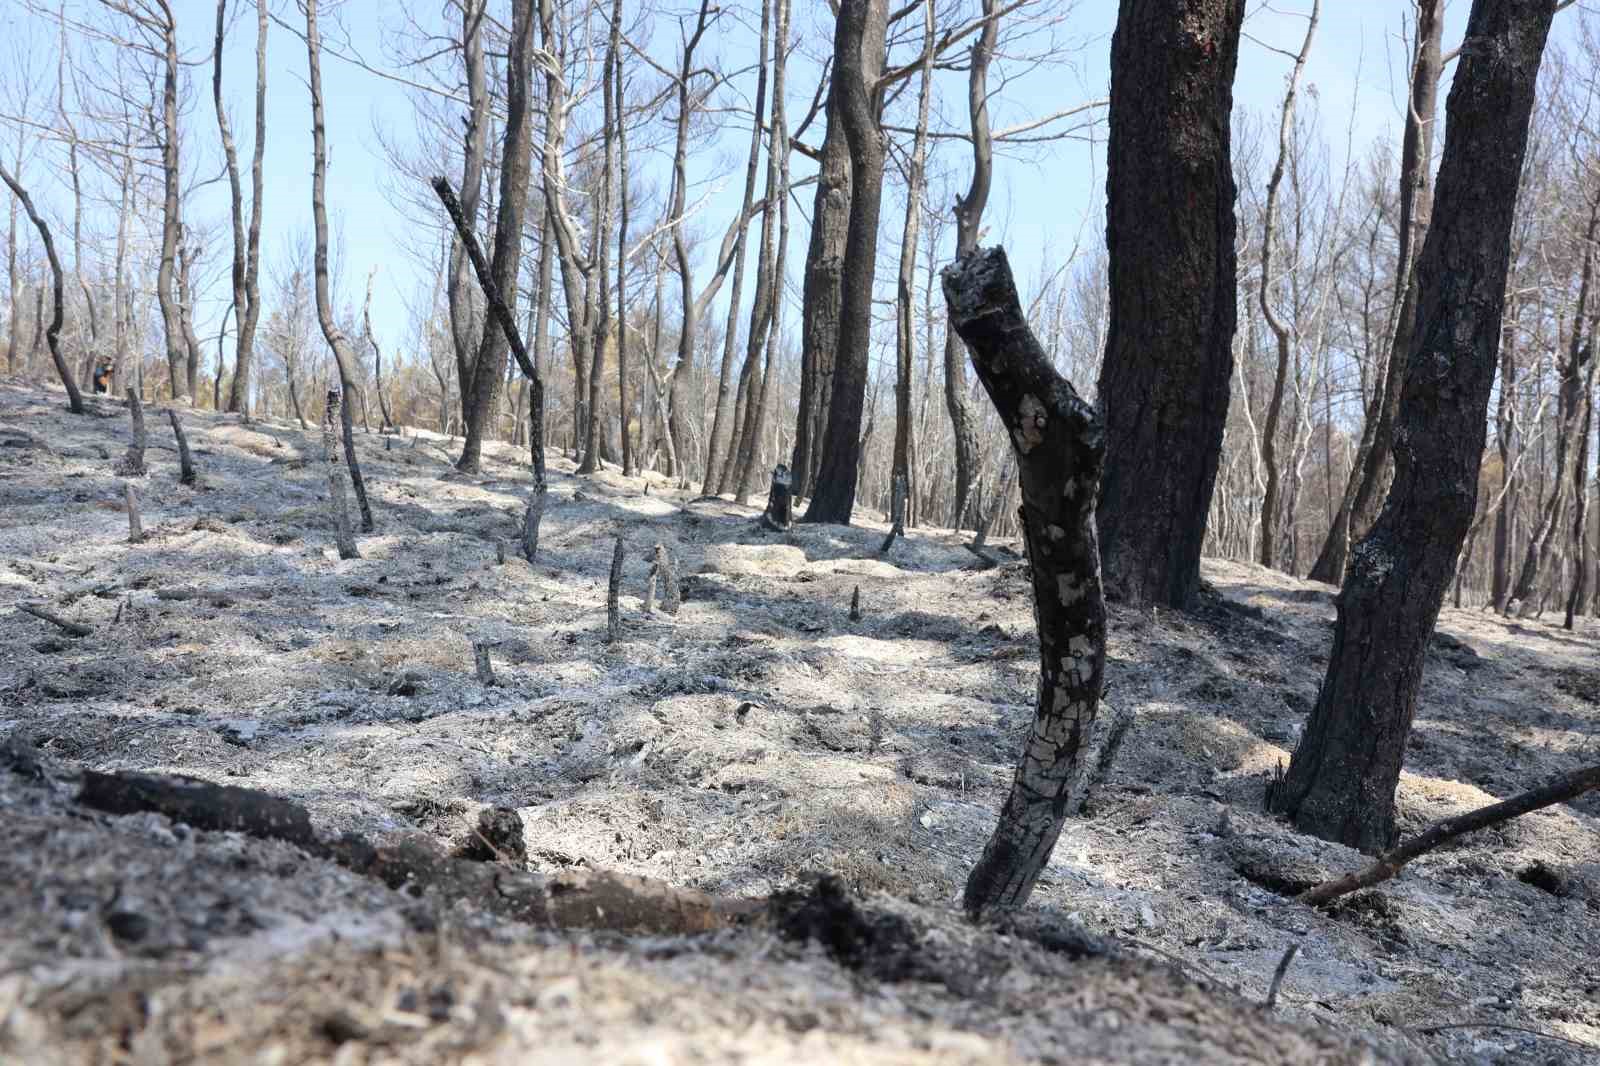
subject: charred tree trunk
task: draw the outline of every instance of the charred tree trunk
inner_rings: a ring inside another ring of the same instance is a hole
[[[318,26],[318,0],[306,0],[306,30],[310,95],[312,108],[313,160],[312,202],[314,229],[314,287],[319,322],[324,336],[333,352],[341,382],[342,418],[345,453],[353,487],[361,513],[363,533],[374,530],[374,520],[354,446],[350,399],[360,391],[354,376],[355,359],[347,339],[335,321],[330,292],[328,253],[328,229],[325,194],[326,176],[326,150],[320,70],[320,36]]]
[[[163,189],[162,239],[156,285],[158,302],[162,318],[172,400],[189,400],[193,396],[187,389],[186,357],[181,311],[174,292],[177,254],[181,233],[181,206],[178,110],[178,59],[175,20],[167,0],[157,0],[162,18],[159,24],[164,46],[161,138]]]
[[[1351,566],[1336,604],[1338,615],[1326,678],[1286,777],[1271,790],[1270,807],[1292,817],[1299,830],[1376,853],[1395,842],[1394,797],[1412,723],[1426,650],[1464,537],[1474,515],[1487,412],[1501,332],[1512,222],[1540,63],[1556,0],[1475,0],[1465,35],[1474,46],[1463,52],[1449,97],[1447,137],[1438,178],[1438,220],[1427,234],[1417,265],[1417,309],[1402,388],[1394,486],[1375,526],[1352,551]]]
[[[254,344],[260,309],[259,286],[259,250],[263,196],[263,164],[265,139],[266,49],[268,20],[266,0],[257,0],[255,127],[251,176],[252,196],[250,220],[247,231],[243,219],[241,182],[233,138],[222,97],[222,58],[227,0],[218,0],[214,47],[213,100],[229,178],[233,243],[231,279],[238,329],[234,377],[229,387],[227,411],[249,417]]]
[[[852,195],[843,267],[837,355],[829,414],[816,465],[815,488],[804,521],[850,524],[855,499],[862,446],[861,423],[865,400],[871,332],[871,302],[875,270],[885,151],[878,119],[878,82],[884,66],[887,0],[842,0],[834,38],[834,93],[838,106],[837,113],[849,146]]]
[[[611,22],[612,50],[618,57],[613,65],[617,120],[616,129],[618,141],[618,198],[619,226],[616,249],[616,306],[619,422],[622,475],[631,478],[636,472],[629,427],[629,413],[627,339],[627,245],[629,226],[628,181],[628,152],[626,130],[626,105],[620,45],[620,29],[622,17],[621,0],[615,0]]]
[[[1396,276],[1395,304],[1397,308],[1378,424],[1350,515],[1350,540],[1359,539],[1371,527],[1383,502],[1383,486],[1393,465],[1395,427],[1418,304],[1416,273],[1417,257],[1432,215],[1433,195],[1430,171],[1438,89],[1442,68],[1440,45],[1443,21],[1439,0],[1419,0],[1416,49],[1413,64],[1409,104],[1403,138],[1400,186],[1399,261]]]
[[[1593,425],[1597,362],[1595,352],[1597,327],[1591,319],[1587,364],[1588,368],[1582,399],[1582,423],[1578,433],[1577,455],[1573,470],[1574,508],[1573,512],[1571,557],[1573,571],[1563,624],[1564,629],[1574,630],[1576,616],[1584,613],[1590,594],[1589,582],[1593,553],[1588,535],[1588,488],[1589,440]]]
[[[459,242],[453,244],[447,284],[447,298],[458,374],[464,439],[457,469],[468,472],[480,471],[482,442],[500,376],[504,374],[505,343],[499,330],[481,328],[468,279],[468,263]],[[463,166],[460,199],[469,227],[477,227],[490,122],[483,39],[487,0],[465,0],[461,5],[461,40],[468,105],[463,138]],[[501,363],[493,365],[497,353]]]
[[[741,227],[736,240],[727,329],[725,330],[712,427],[709,438],[703,490],[709,494],[719,490],[713,482],[733,447],[738,425],[730,408],[734,398],[731,381],[737,332],[734,327],[741,304],[744,277],[746,228]],[[746,217],[750,214],[759,168],[762,129],[764,124],[768,69],[767,21],[770,11],[770,2],[763,2],[755,102],[741,211]],[[680,99],[680,113],[686,102]]]
[[[1004,251],[996,247],[959,260],[943,272],[943,284],[951,322],[969,348],[977,374],[1011,434],[1023,493],[1022,524],[1032,575],[1041,669],[1035,714],[998,826],[967,881],[963,904],[975,919],[1024,905],[1059,836],[1084,748],[1094,724],[1102,691],[1106,630],[1094,512],[1106,441],[1099,416],[1054,369],[1023,316]]]
[[[1152,0],[1123,0],[1112,47],[1107,194],[1110,319],[1097,396],[1106,420],[1107,462],[1097,519],[1103,540],[1106,594],[1131,602],[1187,607],[1199,589],[1199,564],[1229,401],[1236,309],[1235,215],[1230,140],[1232,89],[1243,9],[1243,0],[1197,0],[1184,6]]]
[[[1592,357],[1592,348],[1584,344],[1585,319],[1592,286],[1597,232],[1600,228],[1600,194],[1591,206],[1584,239],[1577,302],[1559,388],[1559,405],[1556,441],[1555,477],[1530,537],[1520,574],[1509,599],[1521,601],[1523,617],[1534,612],[1536,586],[1556,539],[1568,487],[1570,461],[1580,447],[1580,426],[1585,439],[1587,434],[1585,404],[1587,372],[1583,369]],[[1576,480],[1580,500],[1584,493],[1584,477],[1581,472]]]
[[[46,252],[52,275],[52,319],[46,330],[47,343],[58,374],[68,395],[70,411],[75,414],[84,414],[83,400],[72,370],[61,351],[60,334],[64,320],[64,274],[49,228],[37,211],[31,197],[8,170],[0,166],[0,177],[9,188],[39,232]],[[15,309],[13,305],[11,329],[15,330]]]
[[[692,110],[690,82],[694,75],[693,55],[716,13],[708,0],[701,0],[694,30],[683,46],[676,87],[678,97],[671,201],[672,235],[674,254],[679,277],[682,312],[677,365],[671,374],[668,429],[675,445],[669,453],[670,472],[682,486],[688,484],[692,451],[689,446],[689,425],[687,408],[690,401],[699,309],[693,289],[693,277],[684,228],[688,186],[687,171],[689,124]],[[709,481],[714,473],[707,468],[702,481]]]
[[[843,268],[851,213],[852,189],[850,151],[839,112],[841,94],[836,76],[830,80],[826,105],[826,130],[820,152],[820,160],[802,294],[802,359],[799,401],[792,464],[795,496],[810,497],[814,492],[823,433],[831,416],[840,325]]]
[[[922,199],[924,191],[927,135],[932,85],[932,69],[935,51],[933,5],[924,5],[924,34],[918,102],[918,116],[907,180],[906,204],[896,288],[896,417],[892,467],[892,500],[891,531],[881,551],[886,553],[896,537],[904,532],[906,504],[911,479],[913,366],[915,331],[913,317],[914,284]]]
[[[1297,331],[1281,319],[1270,298],[1276,217],[1280,190],[1293,134],[1295,101],[1298,85],[1314,36],[1321,5],[1313,0],[1304,40],[1291,72],[1281,111],[1277,158],[1267,186],[1258,298],[1263,317],[1275,339],[1277,360],[1272,393],[1262,428],[1261,457],[1266,477],[1261,514],[1261,535],[1258,560],[1264,566],[1272,569],[1276,564],[1281,473],[1277,450],[1277,439],[1289,371],[1292,346],[1298,343]]]
[[[1519,500],[1520,478],[1516,469],[1517,410],[1515,400],[1517,377],[1516,349],[1517,313],[1514,308],[1511,314],[1512,322],[1503,340],[1500,361],[1500,396],[1497,414],[1497,445],[1502,471],[1502,501],[1497,513],[1493,546],[1493,572],[1491,590],[1491,602],[1497,612],[1503,612],[1510,596],[1515,514]]]
[[[987,108],[987,74],[997,41],[998,29],[997,0],[982,0],[985,20],[971,51],[968,85],[968,105],[973,151],[973,175],[966,196],[958,196],[954,208],[957,229],[956,252],[957,258],[974,254],[992,181],[993,153],[990,123]],[[945,399],[952,426],[955,474],[951,526],[959,531],[966,519],[978,467],[977,425],[967,397],[966,354],[956,330],[947,328],[944,347]]]

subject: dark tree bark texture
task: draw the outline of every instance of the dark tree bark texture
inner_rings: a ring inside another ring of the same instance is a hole
[[[1106,444],[1101,418],[1057,372],[1025,321],[1004,251],[995,247],[961,259],[943,271],[943,285],[952,326],[966,343],[978,376],[1012,436],[1023,496],[1021,522],[1031,568],[1041,663],[1036,712],[999,823],[966,885],[963,907],[975,919],[1025,904],[1067,817],[1068,801],[1097,712],[1103,683],[1106,625],[1094,515]]]
[[[1285,778],[1273,788],[1269,804],[1304,831],[1376,854],[1395,841],[1394,797],[1415,708],[1425,652],[1475,507],[1489,399],[1501,335],[1512,220],[1540,63],[1556,0],[1475,0],[1447,108],[1447,137],[1438,176],[1436,217],[1417,260],[1417,321],[1411,338],[1395,439],[1395,479],[1386,504],[1370,532],[1352,549],[1349,572],[1336,603],[1338,615],[1326,679]]]
[[[1131,602],[1187,607],[1198,590],[1200,557],[1228,407],[1236,313],[1235,201],[1229,122],[1244,0],[1123,0],[1112,44],[1107,193],[1107,243],[1110,261],[1110,311],[1106,353],[1097,389],[1106,424],[1107,462],[1098,519],[1103,542],[1107,594]]]
[[[843,0],[838,17],[834,48],[834,90],[838,116],[849,147],[852,192],[843,266],[836,362],[830,408],[817,459],[815,485],[804,521],[850,524],[854,505],[862,447],[861,424],[865,401],[872,319],[871,301],[875,271],[885,152],[878,120],[877,87],[883,67],[887,12],[887,0]]]

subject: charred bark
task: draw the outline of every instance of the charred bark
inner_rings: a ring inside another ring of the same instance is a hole
[[[841,0],[834,41],[834,91],[838,117],[849,147],[852,195],[842,277],[837,352],[829,414],[816,465],[815,485],[804,521],[850,524],[855,500],[862,447],[861,434],[871,337],[872,293],[875,273],[885,151],[878,119],[878,82],[884,66],[887,0]]]
[[[9,188],[39,232],[45,248],[52,275],[52,319],[46,330],[47,343],[58,374],[68,395],[70,412],[83,415],[84,407],[82,397],[73,373],[61,350],[60,335],[64,320],[64,274],[49,228],[37,211],[31,197],[8,170],[0,166],[0,177]],[[12,311],[12,330],[14,334],[15,307]]]
[[[1229,402],[1236,310],[1235,212],[1230,139],[1232,89],[1243,9],[1243,0],[1196,0],[1183,6],[1154,0],[1123,0],[1112,45],[1107,193],[1110,317],[1098,397],[1106,422],[1107,460],[1098,515],[1107,595],[1127,601],[1188,607],[1199,587],[1199,564]]]
[[[1376,853],[1395,843],[1394,797],[1414,714],[1425,654],[1465,534],[1474,515],[1490,393],[1501,336],[1511,228],[1540,64],[1555,0],[1475,0],[1465,36],[1474,45],[1462,53],[1447,107],[1448,131],[1438,178],[1438,220],[1427,233],[1417,265],[1417,308],[1400,402],[1393,489],[1374,527],[1352,551],[1351,565],[1337,603],[1337,621],[1326,677],[1286,777],[1273,788],[1268,805],[1292,818],[1300,830]]]
[[[1040,652],[1037,707],[998,826],[968,879],[963,902],[968,914],[977,918],[1020,907],[1026,902],[1068,816],[1067,805],[1097,713],[1102,690],[1106,633],[1094,510],[1107,443],[1099,414],[1055,370],[1024,318],[1004,252],[997,247],[960,259],[942,273],[951,323],[970,350],[976,372],[1011,434],[1023,494],[1022,525],[1031,569]]]

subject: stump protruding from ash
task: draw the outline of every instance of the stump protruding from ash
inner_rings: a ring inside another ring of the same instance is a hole
[[[147,473],[144,456],[147,440],[147,435],[141,398],[136,390],[130,387],[126,391],[132,427],[132,440],[123,458],[116,467],[116,473],[122,476],[143,476]]]
[[[521,816],[516,809],[503,807],[488,807],[481,811],[472,833],[460,850],[460,857],[476,861],[500,861],[519,866],[527,862],[527,849]]]
[[[168,408],[167,413],[174,432],[180,461],[180,484],[193,486],[196,482],[197,477],[186,435],[179,420],[175,409]]]
[[[345,492],[345,471],[340,462],[340,421],[341,395],[339,390],[330,388],[326,394],[326,405],[323,421],[324,458],[339,555],[344,560],[359,558],[360,554],[354,540]]]
[[[493,671],[490,656],[491,649],[495,646],[495,642],[485,641],[473,641],[474,660],[476,677],[481,684],[487,687],[495,686],[497,681]]]
[[[138,502],[132,483],[124,482],[125,503],[128,516],[129,530],[129,543],[142,543],[144,536]]]
[[[538,552],[540,528],[546,505],[548,492],[547,485],[541,474],[536,471],[536,483],[527,503],[524,515],[522,531],[522,552],[526,562],[534,563]]]
[[[891,528],[880,548],[880,554],[887,554],[897,539],[904,536],[904,527],[908,493],[906,475],[898,471],[893,477],[891,503]]]
[[[852,621],[861,621],[862,615],[860,597],[860,588],[857,584],[853,590],[851,602],[849,610],[849,619]]]
[[[793,526],[793,506],[792,475],[788,466],[781,463],[774,466],[767,505],[762,517],[763,524],[774,531],[786,532]]]
[[[671,554],[663,544],[655,544],[653,567],[660,586],[661,610],[666,614],[676,616],[681,606],[681,591]]]
[[[626,549],[624,539],[619,535],[615,542],[609,577],[607,600],[607,643],[614,643],[620,638],[621,632],[620,605],[620,589]]]

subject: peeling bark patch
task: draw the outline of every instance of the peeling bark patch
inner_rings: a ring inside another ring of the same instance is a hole
[[[1024,454],[1030,453],[1032,449],[1044,441],[1044,430],[1047,420],[1045,407],[1039,399],[1031,394],[1023,396],[1019,404],[1019,422],[1013,434],[1019,450]]]

